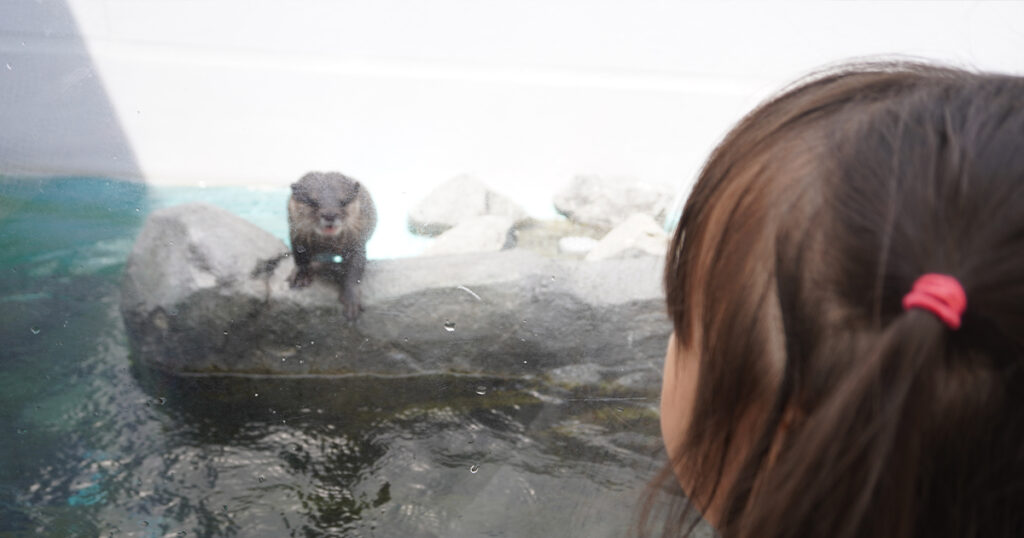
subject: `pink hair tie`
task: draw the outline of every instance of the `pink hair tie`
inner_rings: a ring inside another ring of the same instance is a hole
[[[960,283],[952,276],[933,273],[928,273],[919,277],[913,286],[912,290],[905,295],[902,302],[904,309],[921,308],[930,311],[943,321],[950,329],[957,330],[961,325],[961,317],[966,308],[967,300],[965,292]]]

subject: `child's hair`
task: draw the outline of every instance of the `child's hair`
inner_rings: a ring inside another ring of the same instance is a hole
[[[720,500],[718,530],[724,537],[907,537],[1024,536],[1024,128],[1024,78],[901,62],[848,65],[807,78],[754,110],[736,126],[710,156],[686,204],[669,249],[665,272],[667,306],[680,347],[700,358],[693,416],[677,456],[653,484],[655,490],[674,483],[673,465],[687,475],[690,499],[699,511]],[[926,309],[905,309],[900,303],[919,277],[931,272],[955,276],[967,294],[962,326],[954,331]],[[693,512],[674,511],[665,534],[690,532]]]

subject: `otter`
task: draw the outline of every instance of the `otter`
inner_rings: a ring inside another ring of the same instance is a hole
[[[296,267],[288,278],[291,288],[307,287],[312,281],[315,266],[326,269],[340,286],[339,299],[344,305],[344,315],[350,320],[357,318],[361,310],[359,284],[366,266],[366,244],[374,231],[377,219],[375,205],[367,189],[357,180],[336,172],[309,172],[291,186],[292,193],[288,202],[288,219],[292,253]]]

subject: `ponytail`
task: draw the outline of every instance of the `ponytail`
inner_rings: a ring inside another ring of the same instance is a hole
[[[821,402],[808,402],[814,408],[783,434],[775,459],[751,486],[752,493],[743,510],[729,510],[743,515],[722,529],[724,536],[756,536],[766,538],[828,536],[837,538],[913,536],[920,501],[917,491],[927,433],[921,426],[938,418],[931,416],[934,384],[921,372],[942,364],[948,329],[934,316],[919,310],[910,310],[889,325],[881,336],[863,335],[851,339],[831,337],[843,346],[825,346],[815,354],[827,354],[835,362],[839,352],[849,354],[842,360],[852,365],[835,387]],[[819,357],[810,356],[806,360],[821,361]]]

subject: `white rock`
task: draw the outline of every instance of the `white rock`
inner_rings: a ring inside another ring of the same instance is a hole
[[[661,256],[666,252],[669,239],[667,233],[648,215],[637,213],[627,218],[624,222],[605,235],[583,259],[590,261],[617,258],[624,258],[651,255]]]
[[[515,239],[512,233],[514,222],[512,218],[506,216],[490,215],[482,215],[467,218],[452,228],[446,231],[436,238],[424,251],[421,255],[428,256],[482,252],[495,252],[510,248],[515,245]]]
[[[438,235],[455,226],[466,219],[482,215],[497,215],[511,218],[514,224],[520,224],[528,219],[526,212],[511,200],[491,190],[480,181],[468,175],[460,175],[444,183],[435,189],[410,211],[408,217],[408,227],[411,232],[422,235]]]
[[[666,185],[656,185],[644,183],[631,178],[582,175],[574,178],[567,187],[554,197],[554,204],[557,210],[575,222],[608,230],[622,223],[633,213],[643,213],[657,220],[663,220],[669,210],[674,198],[673,189]]]
[[[559,239],[558,244],[558,252],[564,254],[570,254],[583,255],[587,253],[597,245],[598,241],[592,238],[583,236],[567,236]]]

